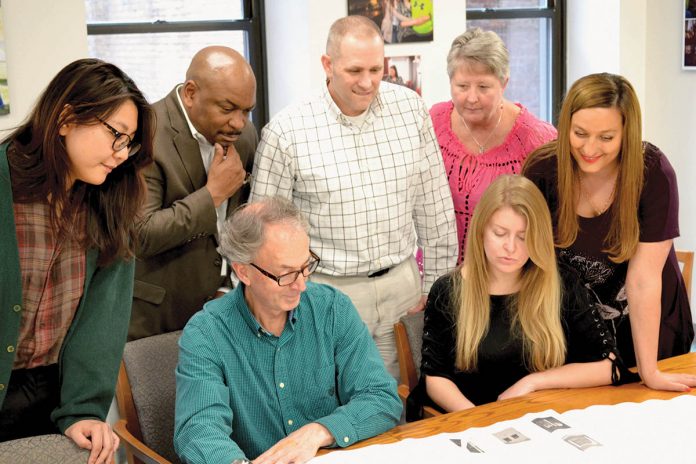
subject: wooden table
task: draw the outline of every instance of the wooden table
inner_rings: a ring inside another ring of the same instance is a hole
[[[484,427],[498,422],[517,418],[531,412],[539,412],[550,408],[560,413],[575,409],[581,409],[593,405],[610,405],[626,402],[641,402],[651,399],[670,399],[681,394],[696,395],[696,388],[689,393],[677,393],[652,390],[639,383],[632,383],[616,387],[610,386],[588,388],[543,390],[520,397],[487,404],[463,411],[439,416],[399,426],[376,437],[361,442],[346,449],[353,449],[375,444],[386,444],[409,438],[420,438],[447,432],[458,432],[473,427]],[[696,374],[696,353],[689,353],[684,355],[663,360],[658,363],[660,369],[666,372],[676,372]],[[320,450],[320,454],[325,454],[328,450]]]

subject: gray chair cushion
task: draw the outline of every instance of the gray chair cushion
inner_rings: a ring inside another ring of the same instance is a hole
[[[0,443],[0,464],[49,464],[82,463],[86,464],[89,457],[89,451],[78,447],[72,440],[62,435],[56,434],[49,434],[8,441]]]
[[[407,335],[417,375],[420,378],[420,371],[422,355],[421,351],[422,347],[422,343],[424,323],[424,311],[420,311],[412,314],[408,314],[400,319],[400,320],[404,325]]]
[[[178,340],[182,331],[178,331],[127,342],[123,358],[132,392],[133,400],[138,415],[144,443],[162,456],[174,463],[180,463],[173,445],[175,395],[175,370],[178,360]]]

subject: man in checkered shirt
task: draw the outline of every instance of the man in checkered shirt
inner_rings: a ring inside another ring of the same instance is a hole
[[[278,195],[291,199],[310,222],[311,248],[321,257],[321,263],[311,280],[335,286],[351,298],[374,339],[390,373],[397,378],[399,373],[392,325],[407,313],[423,309],[427,293],[435,280],[455,267],[457,256],[457,236],[451,195],[440,152],[426,105],[416,93],[404,87],[383,82],[384,46],[380,32],[374,22],[361,16],[350,16],[335,21],[329,32],[326,54],[321,57],[328,83],[316,96],[282,111],[264,128],[255,159],[251,201],[267,196]],[[424,269],[422,281],[413,255],[417,245],[423,249]]]

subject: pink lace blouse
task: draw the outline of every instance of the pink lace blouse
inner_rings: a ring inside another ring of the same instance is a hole
[[[452,130],[451,123],[451,114],[454,108],[452,101],[435,104],[430,111],[436,135],[442,154],[452,194],[457,225],[459,249],[458,264],[463,258],[466,238],[472,214],[483,192],[494,179],[503,174],[519,174],[524,160],[536,148],[557,137],[556,129],[549,123],[539,120],[520,104],[515,104],[521,109],[512,128],[506,137],[503,143],[478,155],[467,150],[462,144]]]

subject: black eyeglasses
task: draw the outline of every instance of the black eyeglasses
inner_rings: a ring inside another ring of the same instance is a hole
[[[277,276],[265,270],[253,263],[248,263],[265,276],[277,282],[278,286],[288,286],[294,283],[301,273],[305,277],[307,277],[315,271],[320,261],[320,259],[314,252],[310,250],[310,261],[304,266],[300,270]]]
[[[112,144],[112,149],[115,151],[120,151],[127,147],[128,147],[128,157],[135,155],[141,147],[141,145],[132,140],[130,136],[126,134],[120,132],[112,126],[105,121],[99,118],[96,118],[114,135],[114,140]]]

